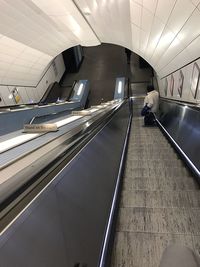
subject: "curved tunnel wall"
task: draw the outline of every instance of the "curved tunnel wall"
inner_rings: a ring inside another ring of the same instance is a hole
[[[161,79],[158,79],[159,88],[160,94],[162,97],[174,100],[181,101],[190,102],[195,104],[199,104],[200,102],[200,59],[197,60],[181,68]]]
[[[196,26],[200,24],[199,0],[193,0],[119,0],[115,1],[68,0],[42,0],[22,1],[18,0],[14,1],[1,1],[0,15],[1,29],[0,34],[1,60],[0,83],[7,85],[18,84],[22,86],[35,86],[45,68],[52,59],[66,49],[79,44],[85,46],[90,46],[97,45],[103,42],[117,44],[122,46],[126,46],[141,56],[152,65],[160,77],[162,77],[191,61],[199,57],[200,27]]]
[[[75,45],[89,46],[98,45],[102,42],[115,44],[127,47],[141,56],[152,65],[158,75],[159,79],[180,68],[184,65],[199,57],[200,33],[200,0],[132,0],[104,0],[100,1],[94,0],[45,0],[15,1],[9,0],[0,2],[0,22],[1,26],[0,35],[0,85],[11,86],[18,85],[22,87],[31,86],[36,86],[42,75],[46,67],[51,61],[54,58],[64,50]]]
[[[65,71],[65,66],[64,64],[62,55],[59,55],[53,60],[46,70],[44,74],[35,87],[33,86],[12,86],[0,85],[0,95],[1,99],[0,103],[0,107],[7,106],[19,105],[22,104],[37,103],[41,98],[44,94],[50,84],[56,81],[59,82]]]

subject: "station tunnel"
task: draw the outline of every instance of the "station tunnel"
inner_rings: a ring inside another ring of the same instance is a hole
[[[200,0],[0,0],[0,186],[0,267],[123,267],[170,267],[200,266],[200,136]]]

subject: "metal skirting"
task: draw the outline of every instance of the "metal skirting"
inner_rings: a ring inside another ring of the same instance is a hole
[[[175,102],[165,100],[161,98],[160,103],[159,121],[161,124],[162,128],[173,141],[174,144],[179,151],[196,174],[200,177],[200,159],[199,155],[200,147],[200,110]]]
[[[98,266],[100,261],[106,233],[118,176],[120,163],[126,138],[129,121],[129,103],[127,102],[113,117],[90,141],[60,172],[21,213],[11,225],[1,233],[0,244],[0,251],[1,267],[17,266],[24,267],[46,266],[50,267],[83,266]]]

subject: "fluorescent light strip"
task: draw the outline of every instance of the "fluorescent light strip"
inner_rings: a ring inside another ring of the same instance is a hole
[[[81,93],[83,88],[83,83],[81,83],[78,89],[77,93],[78,97]]]
[[[26,142],[31,140],[31,139],[35,138],[40,135],[37,133],[33,134],[27,133],[29,134],[24,134],[10,139],[0,143],[0,153],[7,151],[9,149]]]
[[[122,81],[119,81],[118,86],[118,94],[121,94],[122,92]]]
[[[98,111],[100,109],[95,108],[91,108],[93,109],[87,110],[91,113]]]
[[[56,124],[58,128],[63,126],[74,121],[75,120],[76,120],[82,117],[83,116],[74,116],[67,118],[60,121],[54,123]]]

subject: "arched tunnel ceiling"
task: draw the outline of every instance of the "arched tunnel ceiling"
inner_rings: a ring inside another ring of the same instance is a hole
[[[154,68],[161,77],[173,71],[200,56],[200,0],[73,0],[0,0],[0,84],[36,85],[48,63],[57,55],[67,48],[80,44],[84,46],[89,46],[98,45],[103,42],[126,46],[146,59]]]

